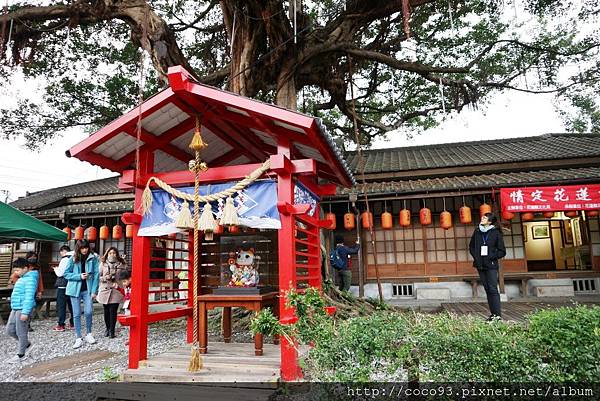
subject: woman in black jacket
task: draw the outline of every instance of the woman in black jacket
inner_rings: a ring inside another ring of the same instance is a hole
[[[481,282],[485,289],[489,308],[491,314],[487,321],[500,320],[501,314],[500,295],[498,289],[498,260],[502,258],[506,255],[506,251],[501,231],[495,225],[498,219],[491,213],[487,213],[482,216],[480,224],[473,234],[469,245],[470,253],[474,260],[473,265],[478,270]]]

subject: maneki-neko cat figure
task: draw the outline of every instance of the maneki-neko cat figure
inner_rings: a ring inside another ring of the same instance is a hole
[[[259,281],[258,264],[260,257],[256,256],[252,247],[251,249],[245,251],[241,249],[236,253],[231,252],[229,255],[228,265],[232,275],[228,285],[230,287],[256,287]]]

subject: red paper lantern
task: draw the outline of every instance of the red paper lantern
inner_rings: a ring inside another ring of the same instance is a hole
[[[492,213],[492,206],[486,203],[484,203],[480,206],[479,211],[480,209],[480,217],[482,217],[486,214],[488,213]]]
[[[128,238],[133,238],[134,234],[134,226],[131,224],[127,224],[125,228],[125,237]]]
[[[345,229],[349,230],[353,230],[355,227],[355,216],[353,213],[347,212],[349,213],[344,214],[344,225]]]
[[[386,211],[387,212],[382,213],[381,217],[382,227],[384,229],[391,229],[393,226],[393,218],[392,214]]]
[[[112,237],[114,240],[118,240],[122,239],[123,235],[123,233],[122,226],[119,225],[115,225],[113,228],[112,233]]]
[[[502,218],[505,220],[511,220],[515,217],[515,213],[507,211],[503,212],[502,213]]]
[[[224,230],[224,229],[223,225],[219,224],[219,222],[217,222],[217,225],[214,231],[213,232],[214,234],[219,235],[223,234]]]
[[[89,227],[87,231],[87,237],[88,241],[96,241],[98,232],[96,227]]]
[[[568,211],[563,214],[568,217],[573,218],[578,216],[578,212],[576,211]]]
[[[471,224],[472,222],[472,217],[471,208],[465,205],[459,208],[459,220],[461,224]]]
[[[367,211],[363,212],[361,216],[362,224],[363,228],[367,228],[367,229],[371,228],[371,227],[373,223],[373,216],[371,212],[365,212]]]
[[[432,223],[432,219],[431,210],[425,207],[421,209],[419,214],[420,220],[421,225],[429,225]]]
[[[328,229],[333,230],[337,229],[336,228],[336,215],[333,213],[330,212],[325,215],[325,219],[331,222],[330,228],[329,226]]]
[[[549,211],[551,212],[544,212],[543,215],[545,218],[550,218],[554,217],[554,214],[556,213]]]
[[[67,241],[70,241],[72,236],[72,233],[70,228],[68,227],[66,227],[61,230],[67,234]]]
[[[399,223],[401,227],[406,227],[410,226],[411,222],[411,211],[405,208],[400,211],[399,219]]]
[[[522,213],[521,216],[521,220],[524,221],[530,221],[534,219],[534,214],[530,212],[526,212],[528,213]]]
[[[109,237],[109,227],[105,225],[100,227],[99,236],[100,239],[103,240],[107,240]]]
[[[75,228],[74,239],[77,240],[82,240],[84,237],[84,228],[80,226],[79,226]]]
[[[238,226],[229,226],[228,229],[229,232],[232,233],[238,233],[240,230]]]
[[[596,217],[600,215],[599,211],[595,210],[591,211],[587,211],[586,213],[588,217]]]
[[[440,215],[440,225],[443,229],[447,230],[451,228],[452,226],[452,217],[451,213],[447,211],[443,211]]]

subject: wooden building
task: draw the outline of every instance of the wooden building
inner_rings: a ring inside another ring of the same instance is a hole
[[[330,210],[337,215],[336,232],[350,239],[356,238],[356,230],[344,230],[343,216],[350,208],[349,195],[353,192],[358,194],[357,206],[361,213],[365,211],[365,190],[374,216],[375,250],[371,245],[368,230],[362,230],[364,264],[353,263],[354,286],[363,283],[367,295],[375,295],[376,265],[387,298],[414,296],[419,283],[445,282],[436,286],[450,288],[452,297],[470,296],[474,294],[468,282],[476,274],[468,248],[470,238],[479,221],[479,209],[482,204],[489,204],[497,215],[501,214],[500,189],[507,187],[538,187],[600,183],[600,134],[548,134],[534,137],[431,145],[364,151],[366,184],[364,188],[357,153],[347,153],[347,159],[353,168],[359,184],[351,190],[343,190],[323,204],[324,211]],[[600,232],[597,212],[571,212],[569,217],[560,212],[534,215],[532,221],[522,221],[519,212],[511,220],[501,219],[507,253],[502,263],[504,278],[512,282],[508,293],[515,296],[524,292],[533,295],[529,279],[572,279],[575,292],[598,293],[600,270]],[[459,210],[463,204],[471,208],[473,222],[464,225],[459,222]],[[429,226],[420,224],[419,212],[424,206],[432,211],[432,222]],[[411,211],[411,224],[407,228],[399,225],[399,212],[405,208]],[[439,215],[445,210],[451,213],[453,225],[450,229],[442,229]],[[381,215],[386,210],[394,216],[392,229],[382,228]]]

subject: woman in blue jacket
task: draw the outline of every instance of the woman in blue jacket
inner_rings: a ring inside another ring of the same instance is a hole
[[[88,240],[78,240],[75,249],[74,254],[69,260],[64,275],[68,282],[65,291],[66,295],[70,297],[73,309],[76,338],[73,348],[80,348],[83,344],[81,329],[81,309],[80,304],[83,300],[84,309],[84,313],[86,320],[86,332],[85,341],[89,344],[94,344],[96,341],[92,334],[93,301],[97,296],[99,284],[99,260],[97,255],[90,252],[90,246]]]
[[[10,336],[16,339],[19,343],[17,355],[9,360],[10,363],[17,363],[25,359],[31,350],[32,346],[28,339],[28,321],[35,306],[35,297],[38,284],[38,271],[30,269],[29,265],[25,259],[20,258],[14,263],[15,269],[15,274],[19,277],[15,284],[10,298],[11,304],[11,311],[6,328],[6,333]]]

